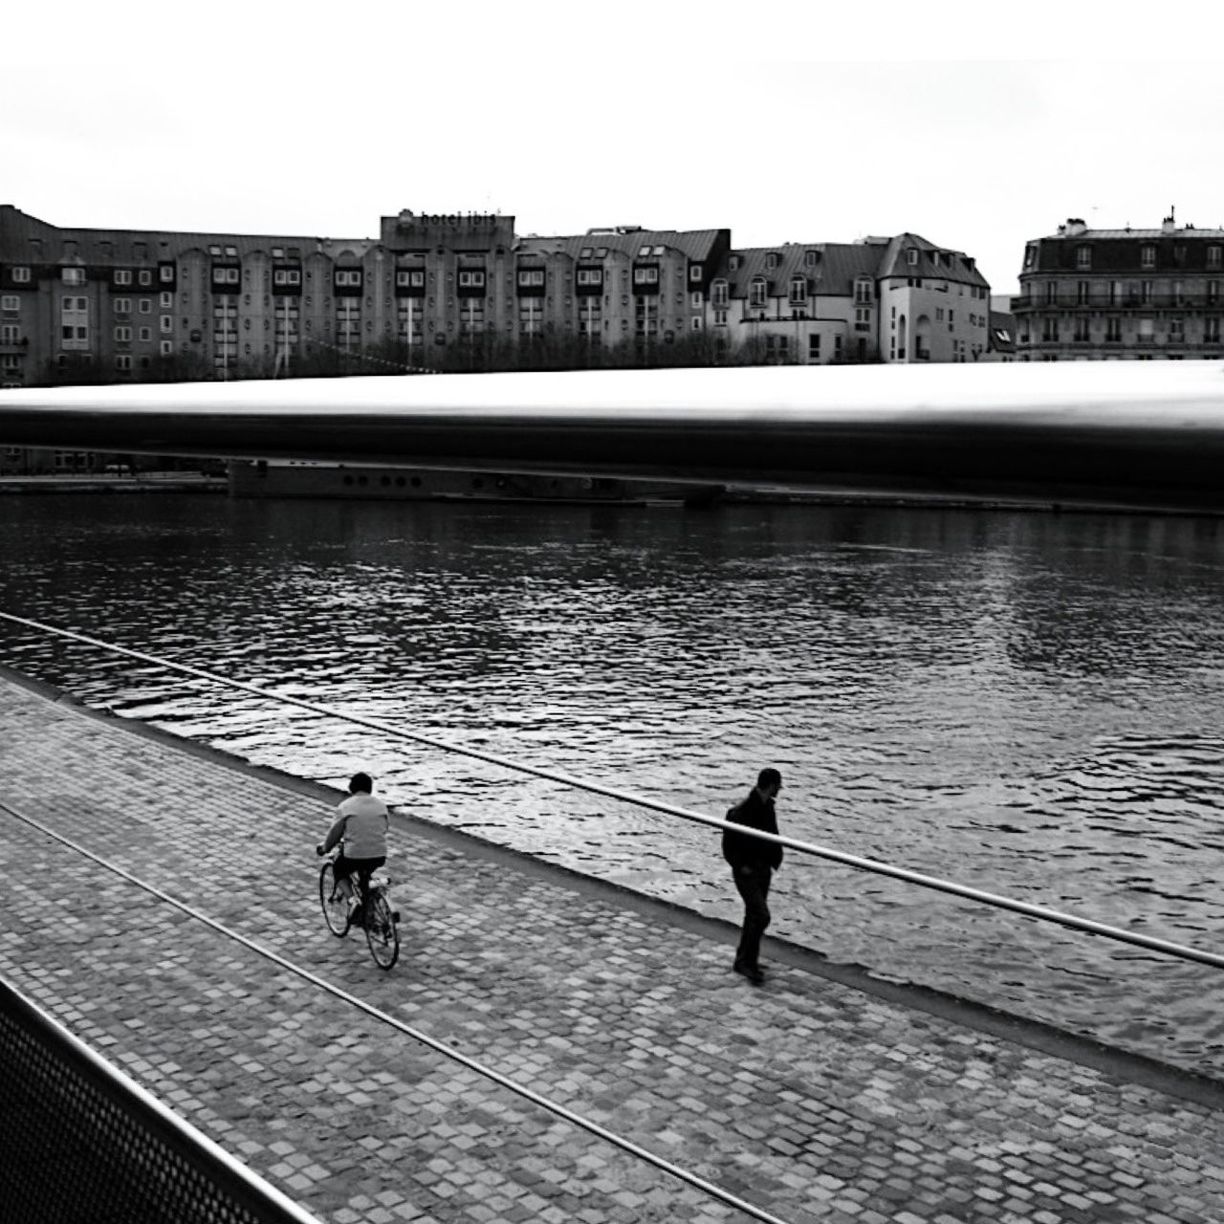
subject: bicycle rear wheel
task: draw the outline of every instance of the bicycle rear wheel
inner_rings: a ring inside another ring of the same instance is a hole
[[[329,861],[324,863],[320,871],[319,882],[320,900],[326,924],[333,935],[343,937],[347,934],[350,922],[350,909],[347,895],[342,891],[338,892],[333,863]]]
[[[365,933],[370,952],[376,964],[383,970],[389,970],[396,962],[399,952],[399,938],[397,925],[386,896],[380,892],[368,897],[366,909]]]

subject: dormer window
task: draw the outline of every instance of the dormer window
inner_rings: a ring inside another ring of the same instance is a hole
[[[912,267],[917,266],[919,259],[919,252],[917,248],[912,247],[907,249],[906,253],[908,265]]]
[[[819,261],[819,252],[812,250],[805,251],[804,260],[805,266],[810,267],[815,267]]]
[[[225,256],[232,258],[237,258],[239,254],[235,246],[225,246]]]
[[[585,259],[591,258],[593,254],[593,248],[589,246],[585,246],[580,249],[579,257]]]
[[[1079,245],[1076,250],[1076,269],[1085,270],[1091,269],[1092,263],[1092,250],[1091,246],[1085,245]]]
[[[740,257],[737,255],[731,255],[729,258],[729,270],[733,272],[737,271],[740,266]]]
[[[210,256],[219,257],[223,254],[220,245],[211,245],[208,249]]]
[[[729,288],[728,283],[725,279],[720,278],[712,282],[711,289],[711,305],[716,308],[726,308],[728,304],[728,292]]]
[[[608,247],[597,247],[594,252],[595,258],[600,259],[606,258],[608,254]]]
[[[793,275],[790,280],[789,300],[792,305],[800,305],[806,303],[807,297],[807,281],[805,277],[800,275]]]
[[[652,248],[649,246],[641,246],[638,253],[638,258],[642,259],[650,257]]]
[[[1023,265],[1025,270],[1030,270],[1036,266],[1037,250],[1033,244],[1026,247]]]
[[[1156,263],[1156,247],[1150,244],[1146,244],[1141,247],[1141,267],[1145,269],[1150,269],[1155,267]]]
[[[766,269],[770,271],[776,270],[779,262],[779,256],[774,252],[769,252],[766,258]]]
[[[749,303],[752,308],[764,308],[767,304],[767,280],[762,276],[756,276],[751,280]]]

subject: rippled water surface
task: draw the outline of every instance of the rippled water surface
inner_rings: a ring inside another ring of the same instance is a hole
[[[1210,950],[1224,951],[1224,729],[1220,718],[1224,676],[1224,523],[1207,519],[846,508],[738,507],[712,510],[238,502],[206,497],[6,497],[0,507],[0,607],[300,697],[697,810],[720,815],[767,763],[783,769],[783,831],[826,845]],[[106,706],[302,776],[336,782],[364,766],[402,807],[720,916],[739,915],[711,830],[370,732],[10,626],[0,628],[0,660]],[[1224,1076],[1224,975],[792,854],[778,878],[774,931],[883,975],[923,982]]]

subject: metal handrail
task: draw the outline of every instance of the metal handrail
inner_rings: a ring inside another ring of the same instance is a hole
[[[339,719],[384,734],[464,756],[697,823],[750,836],[820,858],[1051,923],[1185,960],[1224,969],[1224,956],[1021,901],[904,868],[781,835],[765,833],[707,815],[558,772],[518,762],[499,755],[448,742],[334,708],[277,693],[264,688],[28,618],[0,611],[2,620],[69,639],[326,716]]]

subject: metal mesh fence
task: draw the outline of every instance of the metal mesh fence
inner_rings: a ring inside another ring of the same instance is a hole
[[[77,1042],[8,985],[0,981],[0,1218],[18,1224],[310,1224],[312,1218],[213,1146]]]

